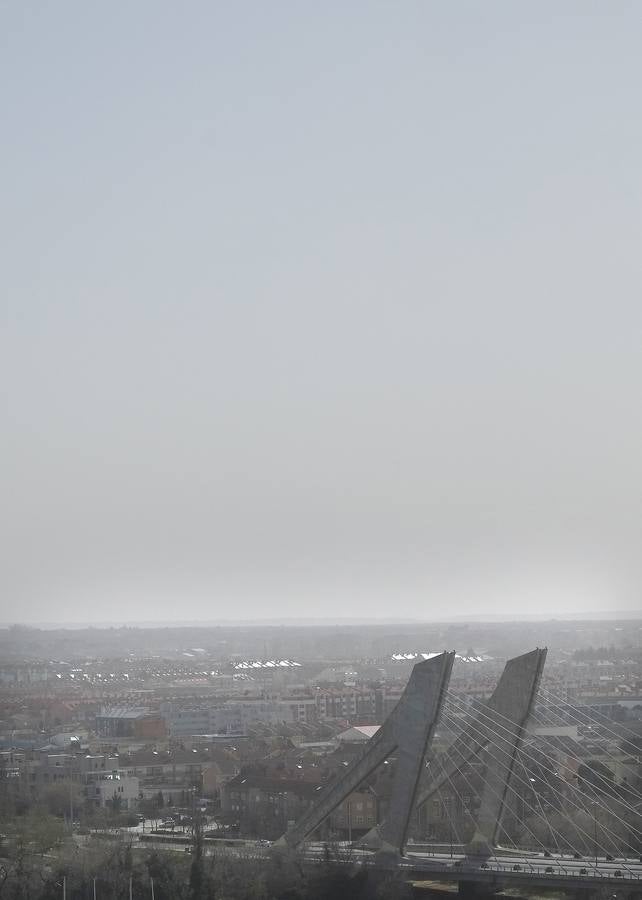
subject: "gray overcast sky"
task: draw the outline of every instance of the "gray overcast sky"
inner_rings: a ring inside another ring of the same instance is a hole
[[[634,2],[241,2],[4,2],[0,2],[2,409],[0,621],[86,621],[308,615],[442,617],[446,614],[630,610],[642,607],[642,305],[640,296],[642,216],[642,4]]]

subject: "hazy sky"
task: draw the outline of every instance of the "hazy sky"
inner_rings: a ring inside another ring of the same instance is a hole
[[[642,4],[635,2],[373,2],[37,2],[0,1],[0,224],[1,378],[0,621],[85,621],[309,615],[442,617],[446,614],[622,610],[642,607]]]

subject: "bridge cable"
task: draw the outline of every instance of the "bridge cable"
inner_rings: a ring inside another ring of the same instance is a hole
[[[623,735],[618,733],[609,727],[608,723],[612,721],[604,715],[593,709],[587,704],[573,703],[548,689],[541,687],[540,692],[542,696],[546,695],[553,703],[554,707],[562,709],[568,707],[572,710],[584,711],[585,717],[593,722],[601,728],[609,733],[619,740],[623,740]],[[621,729],[628,734],[636,741],[640,741],[641,735],[632,731],[623,724],[619,723]],[[571,713],[579,724],[584,724],[577,715]]]
[[[444,756],[448,756],[448,751],[438,760],[443,772],[450,783],[458,798],[461,806],[472,821],[473,827],[473,837],[478,828],[478,822],[473,815],[472,812],[464,802],[456,786],[445,769],[441,760]],[[469,759],[457,748],[450,747],[449,750],[455,749],[461,757],[464,765],[462,766],[457,766],[458,773],[466,783],[471,796],[479,795],[476,787],[472,785],[466,773],[466,768],[471,769],[471,764]],[[498,824],[499,829],[503,831],[505,837],[512,845],[516,855],[527,861],[528,858],[510,836],[500,821]],[[488,787],[495,796],[499,796],[497,793],[479,773],[477,773],[483,787]],[[525,826],[530,832],[537,842],[537,837],[528,826]],[[499,866],[499,861],[495,853],[491,853]]]
[[[511,791],[520,801],[526,805],[533,814],[535,818],[541,819],[547,828],[555,832],[560,837],[564,837],[551,824],[546,817],[532,806],[529,802],[519,795],[513,786],[507,783],[506,790]],[[495,797],[503,802],[504,798],[488,781],[485,777],[480,775],[480,778],[484,785]],[[537,846],[538,844],[545,851],[546,847],[539,837],[535,834],[528,824],[524,820],[523,826],[530,834]],[[459,748],[451,746],[447,752],[456,751],[465,763],[469,763],[468,759]],[[500,820],[499,828],[504,831],[504,835],[511,841],[517,850],[517,846],[502,826]]]
[[[549,788],[558,796],[563,800],[567,802],[570,799],[574,806],[581,811],[586,813],[588,811],[581,804],[566,796],[549,783]],[[522,748],[521,752],[525,755],[529,756],[540,768],[547,768],[538,760]],[[508,752],[502,744],[498,744],[496,749],[505,754],[512,754],[512,750]],[[530,789],[532,789],[532,785],[520,778],[520,776],[514,773],[515,779],[526,785]],[[498,740],[507,743],[507,739],[498,734],[496,730],[495,736]],[[498,727],[497,723],[493,722],[491,718],[489,720],[495,729]],[[576,824],[576,828],[586,834],[582,828]],[[567,837],[564,842],[573,847]],[[500,725],[499,727],[506,731],[509,730]],[[551,773],[556,774],[552,769],[548,769]],[[513,736],[511,731],[511,745]],[[606,848],[602,846],[602,848],[606,853]],[[573,785],[568,786],[573,790]],[[512,787],[509,783],[508,788]],[[486,718],[490,717],[482,716]],[[576,850],[578,848],[572,848]]]
[[[596,726],[601,729],[608,732],[620,741],[627,741],[627,739],[620,736],[600,723],[599,720],[593,718],[587,714],[586,717],[589,721],[593,721]],[[639,802],[642,796],[639,792],[631,788],[628,784],[620,786],[625,787],[629,793],[636,797],[636,801]],[[574,719],[578,726],[582,726],[586,727],[586,724],[580,720],[578,716],[574,715],[569,711],[567,711],[568,718]],[[618,761],[616,757],[606,748],[602,754],[607,756],[617,765]],[[568,727],[568,723],[563,718],[562,714],[557,712],[549,712],[549,715],[554,714],[560,721],[560,722]],[[638,735],[638,740],[642,739],[642,735]],[[635,755],[634,750],[628,755]]]
[[[451,789],[456,796],[460,806],[471,819],[473,827],[473,837],[477,828],[477,823],[473,816],[471,811],[467,808],[456,786],[447,772],[442,769],[442,773],[450,785]],[[451,827],[455,827],[455,832],[457,836],[465,857],[467,857],[466,846],[461,840],[457,830],[451,818]],[[496,855],[494,847],[488,847],[491,851],[490,855],[499,866],[500,864]],[[467,782],[470,790],[470,784],[462,771],[458,769]],[[441,786],[437,789],[437,793],[441,796]],[[471,795],[475,792],[472,790]],[[448,814],[450,818],[450,812]]]
[[[602,780],[611,790],[611,799],[615,800],[626,809],[637,817],[640,815],[635,808],[628,804],[620,797],[614,796],[612,792],[613,784],[597,772],[593,773]],[[637,835],[641,833],[615,813],[610,810],[608,811],[629,829],[636,831]],[[545,740],[545,735],[530,735],[549,747],[549,751],[551,749],[555,750],[554,746]],[[479,716],[488,719],[492,723],[494,727],[503,727],[497,723],[490,717],[481,710],[478,711]],[[507,721],[514,727],[515,723],[500,713],[493,711],[495,715]],[[570,753],[566,754],[581,765],[585,765],[584,761]],[[542,768],[546,769],[559,777],[557,772],[541,763],[541,761],[537,764]],[[639,803],[639,795],[627,787],[627,792],[632,794]],[[578,788],[567,782],[568,786],[579,793],[581,793]],[[538,718],[542,721],[540,714],[535,713],[532,718]],[[571,771],[569,767],[561,765],[560,768],[565,768]],[[548,727],[545,722],[544,727]]]
[[[559,778],[559,773],[542,763],[541,760],[536,759],[533,755],[528,753],[524,747],[523,747],[521,752],[529,756],[536,764],[540,768],[550,772],[555,776]],[[611,810],[608,810],[610,814],[619,820],[628,830],[632,830],[639,834],[636,828],[629,823],[623,820],[615,813]],[[578,794],[582,798],[583,796],[577,787],[567,782],[566,783],[568,788]],[[494,728],[501,727],[491,719],[480,712],[480,717],[489,719]],[[553,785],[549,783],[549,787],[559,796],[563,797],[563,799],[568,799],[553,787]],[[627,847],[635,852],[635,848],[628,841],[624,841]],[[590,814],[582,802],[582,806],[584,807],[584,812],[590,816]],[[601,827],[603,831],[611,836],[604,826]],[[579,804],[571,799],[575,806],[579,808]],[[586,798],[591,802],[590,798]],[[617,846],[613,841],[615,847]],[[505,727],[504,730],[508,730]]]
[[[570,801],[576,808],[590,816],[590,815],[583,803],[581,808],[580,804],[572,799],[566,796],[555,788],[553,785],[549,783],[548,786],[556,795],[566,802]],[[513,733],[503,726],[500,725],[491,718],[483,713],[477,711],[477,715],[478,715],[482,718],[486,718],[492,725],[494,729],[501,728],[506,731],[511,735],[511,742],[513,739]],[[527,752],[522,748],[521,752],[530,757],[535,763],[538,767],[543,768],[551,772],[555,775],[557,775],[554,770],[547,767],[542,764],[540,760],[537,759]],[[576,823],[574,823],[576,831],[581,831],[585,836],[589,837],[588,833],[580,826]],[[562,836],[563,838],[562,844],[566,844],[572,846],[567,836]],[[569,788],[577,793],[579,793],[578,789],[573,786],[574,785],[566,784]],[[602,831],[603,831],[611,837],[611,836],[605,827],[600,823],[600,827]],[[600,848],[606,856],[607,851],[603,844],[599,844]],[[634,849],[632,845],[626,841],[624,842],[628,848]],[[620,819],[620,820],[627,828],[631,828],[629,824]],[[504,753],[508,752],[502,747],[497,746],[499,750]],[[517,780],[519,780],[525,783],[524,781],[517,776]],[[495,736],[499,737],[496,731]],[[505,715],[501,717],[506,719]],[[505,738],[501,739],[506,742]],[[512,787],[508,784],[509,789]],[[614,814],[616,818],[620,818]],[[530,804],[527,804],[531,809]],[[510,723],[514,725],[516,723]],[[616,846],[614,842],[614,848]],[[557,829],[555,829],[558,834]]]
[[[631,794],[637,806],[642,799],[642,795],[627,784],[618,784],[611,781],[599,772],[592,768],[591,774],[605,785],[608,790],[600,789],[603,795],[621,806],[627,811],[633,813],[637,818],[640,814],[634,806],[625,800],[622,794]],[[567,750],[565,754],[579,764],[578,771],[581,766],[587,767],[589,763]],[[540,712],[537,716],[543,727],[556,727],[553,723],[547,724]],[[545,740],[546,736],[542,735],[534,735],[535,739],[545,744],[551,744]],[[597,796],[598,789],[596,785],[590,785]],[[617,764],[616,758],[611,756],[612,761]],[[561,767],[566,768],[571,771],[569,767],[562,765]],[[587,783],[587,778],[581,779]],[[580,777],[576,772],[575,777]]]
[[[642,795],[627,784],[618,784],[615,780],[611,780],[594,768],[590,768],[591,761],[599,761],[589,758],[583,759],[567,748],[563,751],[566,757],[578,764],[578,771],[574,772],[566,763],[560,763],[560,768],[566,768],[574,777],[583,782],[589,784],[594,796],[599,794],[603,797],[622,807],[625,812],[633,813],[637,818],[640,814],[636,808],[642,800]],[[597,781],[601,782],[601,786],[595,783],[585,776],[578,775],[580,768],[589,768],[591,773],[591,777]],[[535,734],[533,739],[554,749],[556,748],[545,740],[545,736]],[[627,800],[626,795],[630,795],[634,802]],[[607,768],[606,764],[602,763]]]
[[[509,785],[509,789],[516,795],[520,802],[527,806],[537,817],[543,820],[546,826],[551,832],[555,832],[562,841],[556,841],[559,845],[570,844],[567,836],[563,835],[556,829],[552,825],[545,814],[537,812],[528,801],[519,794]],[[531,834],[531,836],[535,838],[535,842],[539,844],[545,849],[540,839],[533,832],[528,825],[524,822],[524,826]],[[563,862],[558,861],[559,865],[564,868]],[[502,748],[497,748],[502,752],[507,752]],[[527,786],[532,790],[532,784]],[[498,797],[497,792],[494,792]]]

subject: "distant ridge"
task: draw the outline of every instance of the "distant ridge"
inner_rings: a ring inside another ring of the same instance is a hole
[[[501,613],[419,618],[415,617],[287,617],[234,619],[228,618],[183,620],[79,622],[45,622],[31,623],[9,622],[0,623],[0,629],[19,628],[45,630],[112,629],[119,628],[170,628],[255,627],[328,627],[334,625],[346,627],[370,626],[449,624],[458,625],[469,623],[509,624],[515,622],[536,622],[559,621],[586,622],[642,620],[642,613],[636,610],[604,611],[593,612],[522,614],[509,615]]]

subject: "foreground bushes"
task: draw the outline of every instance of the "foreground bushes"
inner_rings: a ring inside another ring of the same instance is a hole
[[[102,842],[90,839],[82,849],[71,843],[61,845],[46,853],[25,845],[4,849],[5,856],[0,860],[0,900],[62,900],[64,879],[67,900],[92,900],[95,883],[97,900],[128,900],[130,885],[134,900],[152,898],[152,883],[155,900],[404,900],[410,896],[409,890],[399,877],[383,878],[376,871],[334,861],[317,867],[302,867],[295,856],[277,854],[260,859],[204,854],[196,846],[192,855],[175,851],[142,849],[125,842]]]

